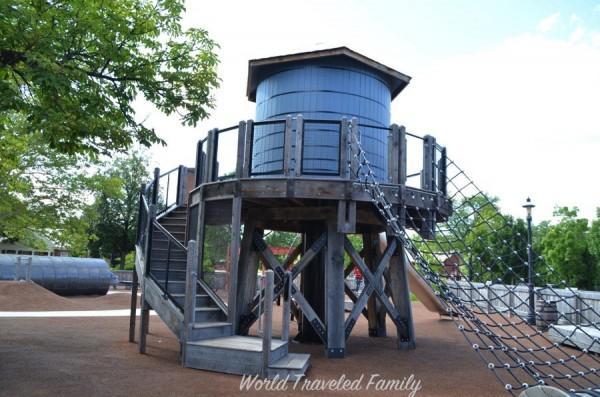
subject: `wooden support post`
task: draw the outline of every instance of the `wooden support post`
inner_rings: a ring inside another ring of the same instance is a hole
[[[369,297],[367,305],[368,319],[368,328],[369,336],[374,337],[384,337],[387,335],[386,330],[386,312],[384,307],[377,299],[374,294]],[[369,270],[374,271],[375,267],[379,260],[381,253],[379,246],[379,235],[376,233],[364,233],[363,238],[364,255],[365,263],[369,269]],[[381,282],[381,278],[375,281],[377,282]]]
[[[399,184],[400,178],[400,140],[399,127],[395,124],[391,124],[388,140],[388,182],[395,185]]]
[[[244,178],[250,178],[252,171],[251,169],[252,165],[252,159],[253,137],[254,129],[253,120],[247,120],[246,122],[245,135],[244,154],[242,176]]]
[[[290,176],[291,167],[292,151],[292,116],[287,116],[285,122],[284,138],[283,165],[283,172],[286,177]]]
[[[264,316],[262,342],[263,362],[263,372],[262,374],[264,378],[268,378],[268,370],[270,365],[271,357],[272,328],[273,312],[273,300],[274,278],[274,272],[271,270],[266,270],[266,282],[264,306]]]
[[[447,196],[447,160],[446,147],[442,147],[440,154],[440,158],[438,161],[438,175],[437,179],[438,183],[438,190],[442,195]]]
[[[145,281],[143,277],[140,281],[142,293],[141,294],[140,307],[141,305],[140,319],[139,338],[139,342],[138,349],[140,354],[145,354],[146,350],[146,337],[148,332],[149,318],[149,312],[150,308],[148,303],[145,298]]]
[[[185,202],[185,196],[187,192],[187,168],[181,164],[178,168],[177,192],[176,206],[182,206]]]
[[[289,328],[290,324],[291,304],[291,291],[292,275],[290,271],[286,271],[285,276],[283,294],[282,322],[281,340],[284,342],[289,342]]]
[[[415,349],[415,343],[414,330],[407,270],[408,262],[403,246],[399,245],[391,258],[387,271],[387,279],[392,301],[402,321],[396,322],[397,336],[397,345],[399,350]],[[400,322],[404,326],[399,326]]]
[[[186,344],[190,339],[195,321],[196,298],[197,292],[197,282],[198,278],[197,267],[197,254],[198,254],[196,241],[190,240],[187,245],[186,276],[184,310],[184,316],[182,338],[182,365],[186,367]]]
[[[325,284],[327,287],[326,293],[325,322],[327,330],[327,339],[326,354],[328,358],[343,358],[345,354],[345,334],[344,285],[344,235],[338,232],[335,223],[329,222],[327,226],[327,242],[325,272]]]
[[[132,273],[132,287],[131,291],[130,314],[129,337],[129,342],[134,343],[135,341],[135,335],[137,308],[137,302],[138,280],[138,276],[137,271],[135,268]]]
[[[326,250],[321,250],[312,257],[312,258],[302,270],[301,279],[301,292],[307,305],[300,304],[303,315],[300,320],[300,334],[297,336],[300,341],[307,342],[322,343],[323,339],[314,329],[315,326],[320,326],[315,320],[315,318],[323,319],[325,312],[325,274]],[[320,223],[318,224],[310,225],[307,229],[304,240],[305,246],[305,255],[309,253],[309,250],[315,241],[321,238],[324,225]],[[311,308],[315,315],[309,317],[302,306],[307,307],[308,304]]]
[[[296,177],[302,176],[302,163],[303,141],[303,137],[304,123],[303,116],[299,114],[296,119],[296,127],[295,150],[295,165],[294,172]]]
[[[251,220],[247,220],[244,225],[244,229],[242,239],[240,253],[238,262],[242,265],[238,267],[238,283],[236,303],[237,305],[237,327],[234,329],[237,334],[247,334],[248,327],[241,325],[242,320],[250,315],[252,310],[252,303],[257,290],[257,275],[259,264],[259,256],[253,245],[253,237],[255,233],[262,234],[262,230],[257,230],[255,221]]]
[[[398,131],[398,139],[399,149],[398,160],[399,164],[398,168],[399,176],[398,183],[405,186],[407,178],[407,145],[406,130],[404,126],[399,126]]]
[[[230,277],[228,301],[228,321],[232,323],[233,329],[237,329],[238,317],[237,297],[239,276],[239,267],[241,231],[242,197],[234,197],[232,201],[231,239],[230,250]]]

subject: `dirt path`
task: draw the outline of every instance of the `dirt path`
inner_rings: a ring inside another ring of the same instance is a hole
[[[195,396],[229,396],[238,394],[241,377],[182,368],[178,362],[179,348],[178,342],[156,315],[150,318],[150,331],[147,355],[137,354],[137,344],[127,343],[128,317],[102,318],[36,318],[28,319],[0,318],[0,396],[158,396],[162,397]],[[458,397],[506,396],[506,394],[494,376],[471,350],[452,322],[442,320],[416,303],[414,308],[417,350],[404,352],[395,350],[394,332],[388,320],[388,338],[369,338],[366,321],[360,318],[348,342],[347,357],[338,361],[324,358],[322,346],[292,344],[291,351],[312,353],[308,378],[312,380],[338,379],[343,373],[349,380],[365,375],[364,386],[371,375],[378,374],[384,379],[401,379],[412,375],[421,382],[422,388],[415,396]],[[67,310],[128,308],[129,294],[114,294],[103,298],[58,298]],[[349,392],[335,391],[317,392],[292,390],[290,385],[288,391],[250,391],[242,394],[252,396],[323,396],[407,396],[408,392],[353,391]],[[15,310],[14,296],[8,298],[5,294],[11,289],[0,284],[0,311]],[[35,310],[36,299],[30,290],[26,310]],[[37,305],[48,304],[50,297],[41,291]],[[279,324],[275,323],[275,334],[279,333]],[[57,310],[54,306],[44,310]]]

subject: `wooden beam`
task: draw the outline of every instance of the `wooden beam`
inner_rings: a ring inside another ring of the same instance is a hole
[[[376,337],[383,337],[387,336],[386,323],[386,312],[375,295],[371,292],[367,303],[368,309],[368,328],[369,336]],[[373,273],[376,269],[378,260],[381,258],[382,254],[379,247],[379,234],[375,233],[371,233],[369,234],[364,234],[363,236],[364,258],[367,266]],[[381,275],[375,281],[379,283],[383,280]]]
[[[254,307],[253,301],[257,290],[257,275],[259,264],[259,257],[258,253],[254,248],[253,240],[254,234],[258,234],[262,235],[263,231],[256,228],[256,224],[254,220],[248,220],[244,225],[243,235],[241,245],[239,261],[241,265],[238,269],[237,313],[238,319],[236,333],[245,335],[256,318],[251,311]]]
[[[398,159],[399,163],[399,170],[398,168],[399,175],[399,179],[398,183],[401,185],[406,185],[407,173],[407,145],[406,130],[404,126],[400,126],[398,129],[398,133],[399,155]]]
[[[244,157],[245,153],[246,133],[246,121],[240,121],[238,125],[238,131],[237,150],[236,163],[235,178],[238,179],[244,177]]]
[[[388,137],[388,182],[392,184],[399,184],[400,178],[400,164],[399,160],[400,156],[400,141],[399,126],[392,123]]]
[[[240,252],[239,254],[241,235],[241,226],[242,198],[240,197],[233,198],[232,207],[231,227],[230,262],[229,276],[230,282],[228,300],[228,321],[232,323],[233,329],[237,329],[238,316],[237,311],[238,307],[236,302],[237,300],[238,278]]]
[[[181,342],[184,347],[182,349],[182,365],[186,366],[186,350],[185,346],[190,339],[195,321],[196,300],[197,290],[197,281],[198,277],[197,268],[197,255],[198,253],[196,241],[190,240],[187,245],[186,276],[184,310],[184,316],[182,338]]]
[[[344,248],[343,244],[344,234],[337,232],[337,226],[335,222],[329,222],[327,225],[327,241],[325,271],[325,283],[326,287],[325,296],[325,321],[327,329],[327,335],[326,354],[328,358],[343,358],[345,354],[345,327],[344,260]]]

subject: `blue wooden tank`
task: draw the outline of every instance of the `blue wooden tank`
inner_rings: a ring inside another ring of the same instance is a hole
[[[409,77],[344,47],[332,49],[254,60],[249,63],[248,97],[256,103],[256,122],[283,119],[289,115],[303,114],[304,119],[312,119],[340,121],[344,117],[356,117],[362,125],[359,130],[363,147],[379,180],[387,180],[387,129],[390,124],[390,102],[410,81]],[[308,123],[304,125],[304,137],[302,175],[339,175],[340,124]],[[252,155],[252,172],[254,176],[281,173],[283,166],[284,123],[264,125],[256,125],[254,132]]]

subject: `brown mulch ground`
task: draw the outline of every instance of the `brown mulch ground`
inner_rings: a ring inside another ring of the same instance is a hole
[[[227,396],[239,394],[240,377],[182,368],[179,363],[179,343],[157,316],[151,316],[147,355],[137,354],[137,345],[127,342],[129,321],[128,317],[92,318],[0,318],[0,396],[165,396]],[[412,374],[421,381],[422,389],[415,395],[436,397],[505,396],[505,392],[494,376],[473,352],[451,321],[439,319],[438,315],[426,311],[418,302],[413,305],[417,338],[417,350],[399,351],[395,349],[394,332],[388,320],[388,338],[368,338],[366,320],[360,318],[348,342],[346,359],[326,359],[320,345],[292,344],[291,351],[311,353],[311,367],[308,373],[308,379],[338,379],[342,374],[351,379],[378,374],[385,379],[401,379]],[[129,294],[114,294],[98,298],[62,298],[34,285],[6,285],[0,282],[0,311],[31,310],[63,310],[124,309],[129,307]],[[280,391],[244,392],[245,395],[300,396],[342,395],[359,396],[408,396],[407,392],[386,392],[370,391],[350,392],[336,391],[316,392]],[[276,322],[273,333],[277,334],[281,326]]]

